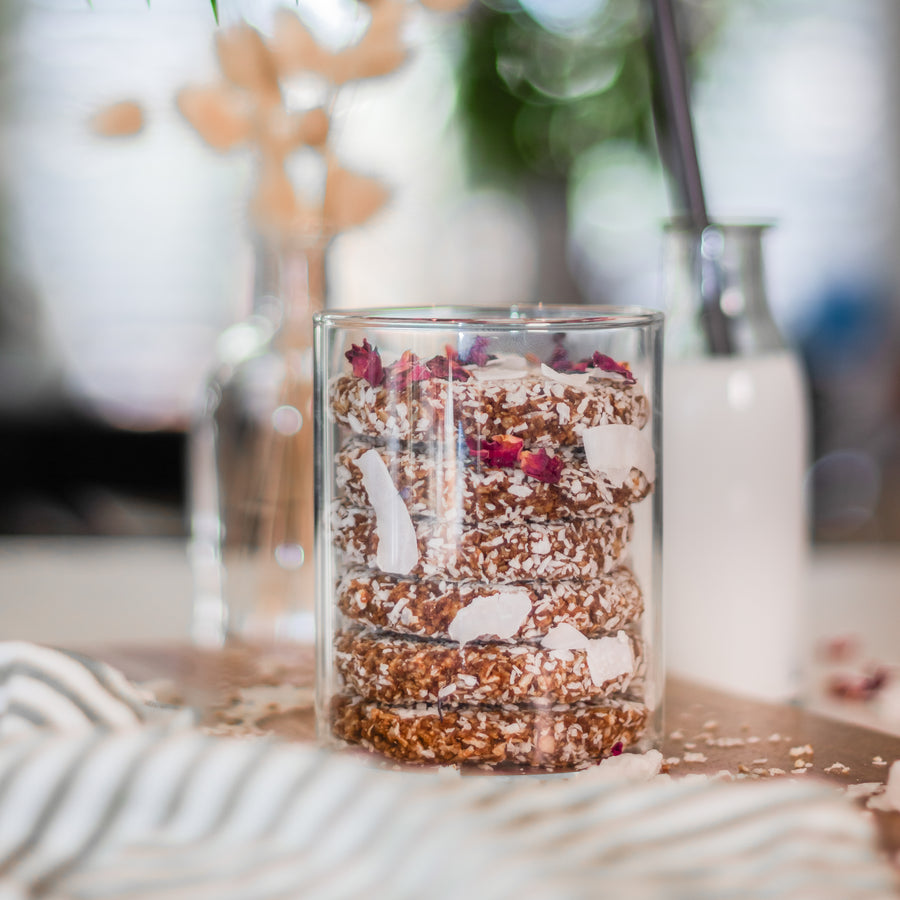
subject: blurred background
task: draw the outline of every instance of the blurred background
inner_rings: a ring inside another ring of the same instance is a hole
[[[222,330],[248,312],[252,294],[255,234],[247,211],[260,157],[252,142],[227,147],[186,117],[176,101],[183,89],[216,84],[226,102],[244,102],[223,80],[214,38],[244,21],[273,41],[279,8],[300,17],[328,44],[340,46],[364,33],[371,8],[351,0],[280,5],[264,0],[219,0],[217,20],[208,0],[2,0],[0,40],[0,534],[184,535],[186,432]],[[646,10],[640,0],[485,0],[447,11],[438,1],[411,5],[402,29],[408,55],[395,72],[345,85],[332,97],[330,146],[342,163],[385,184],[390,199],[370,220],[335,237],[326,257],[327,303],[336,307],[449,303],[508,305],[515,302],[660,304],[661,225],[670,208],[650,115]],[[766,242],[769,296],[777,324],[805,361],[812,404],[814,445],[806,484],[817,542],[900,541],[900,69],[900,4],[886,0],[683,0],[696,135],[711,215],[776,223]],[[309,84],[285,79],[281,86],[285,112],[305,107]],[[312,164],[301,150],[287,157],[287,174],[302,182]]]

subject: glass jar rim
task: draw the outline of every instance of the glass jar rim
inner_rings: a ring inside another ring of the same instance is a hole
[[[542,304],[504,307],[452,306],[418,307],[387,307],[321,311],[314,314],[314,323],[354,328],[383,327],[422,329],[439,327],[481,331],[490,330],[507,331],[512,328],[530,331],[588,330],[644,327],[662,323],[664,316],[663,311],[637,306],[592,305],[583,307]]]
[[[701,225],[689,218],[683,217],[677,217],[662,221],[662,228],[663,232],[695,233],[699,234],[709,229],[727,232],[764,232],[776,227],[778,223],[774,220],[753,220],[727,219],[710,221],[706,226]]]

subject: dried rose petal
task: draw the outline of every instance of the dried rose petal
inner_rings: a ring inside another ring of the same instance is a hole
[[[610,756],[616,756],[621,755],[624,749],[622,741],[617,741],[610,750]]]
[[[586,359],[573,363],[569,357],[568,352],[564,345],[565,337],[564,333],[554,335],[555,346],[548,365],[556,371],[566,373],[584,373],[590,364],[590,360]]]
[[[627,365],[619,363],[610,357],[597,351],[595,351],[589,363],[589,367],[601,369],[603,371],[615,373],[623,375],[627,383],[634,383],[636,379]]]
[[[345,353],[345,357],[351,364],[353,373],[356,377],[364,378],[373,386],[381,385],[384,375],[383,367],[378,351],[369,344],[368,340],[364,338],[361,346],[353,344],[350,350]]]
[[[495,467],[510,467],[515,465],[522,450],[524,442],[521,438],[511,435],[497,435],[490,438],[485,445],[488,455],[488,465]]]
[[[562,458],[549,456],[545,450],[542,448],[535,451],[521,451],[519,458],[519,464],[525,474],[539,481],[547,483],[556,483],[560,481],[563,464]]]
[[[446,378],[450,380],[463,381],[468,380],[471,376],[470,372],[461,365],[455,357],[437,355],[426,363],[426,366],[433,376],[437,378]]]
[[[388,388],[394,391],[400,391],[405,390],[409,383],[430,380],[433,376],[430,371],[413,352],[407,350],[401,355],[400,359],[387,367],[386,372]]]
[[[835,675],[829,679],[827,691],[830,695],[839,698],[854,701],[870,701],[888,682],[888,673],[886,669],[880,667],[869,673],[846,673]]]
[[[548,366],[556,371],[563,372],[567,372],[572,371],[572,363],[564,344],[565,338],[565,334],[557,334],[553,336],[554,344],[554,350],[548,362]]]
[[[486,352],[486,348],[490,342],[490,338],[483,336],[476,336],[474,339],[467,355],[459,360],[462,365],[470,365],[485,366],[487,362],[497,357]]]
[[[489,462],[490,453],[487,447],[483,446],[480,441],[472,437],[466,436],[464,445],[469,457],[485,463]]]

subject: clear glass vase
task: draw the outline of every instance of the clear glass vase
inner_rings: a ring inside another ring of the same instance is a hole
[[[218,646],[230,639],[258,645],[314,640],[313,468],[312,364],[312,313],[321,307],[324,289],[324,246],[310,245],[264,246],[258,251],[252,314],[219,337],[219,363],[209,380],[190,435],[191,558],[195,585],[192,638],[200,646]]]
[[[802,631],[808,537],[803,485],[807,466],[809,418],[804,378],[797,355],[786,345],[772,317],[766,294],[762,239],[768,227],[754,224],[713,225],[704,230],[676,223],[666,231],[663,277],[666,318],[666,345],[664,371],[664,530],[667,550],[664,571],[667,664],[673,673],[734,692],[781,701],[797,696],[804,645]],[[717,304],[725,324],[728,349],[713,354],[704,327],[704,310],[711,303]]]
[[[662,676],[658,581],[660,574],[659,493],[654,489],[660,430],[659,377],[662,314],[640,309],[601,307],[571,309],[553,306],[327,312],[316,316],[316,434],[318,534],[317,715],[321,739],[333,746],[362,746],[379,758],[414,764],[476,766],[519,772],[577,769],[618,754],[651,749],[658,738]]]

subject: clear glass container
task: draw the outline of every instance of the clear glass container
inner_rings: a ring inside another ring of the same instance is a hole
[[[763,239],[769,226],[757,224],[716,224],[704,229],[675,223],[666,230],[662,296],[666,312],[664,524],[667,551],[663,583],[666,608],[666,656],[672,673],[736,693],[782,702],[797,696],[803,649],[802,629],[808,538],[803,484],[808,460],[809,414],[804,375],[797,355],[785,344],[769,309],[765,281]],[[721,311],[728,340],[727,352],[712,353],[703,328],[703,307],[715,302]]]
[[[652,747],[658,738],[662,677],[659,604],[661,565],[659,492],[654,489],[660,450],[660,369],[662,314],[638,308],[516,308],[508,309],[408,309],[319,313],[315,318],[317,517],[317,713],[320,738],[333,745],[359,745],[389,760],[416,764],[473,765],[520,771],[578,769],[611,755]]]
[[[220,646],[228,640],[257,645],[298,642],[312,644],[314,637],[314,541],[312,312],[321,307],[323,283],[323,248],[315,244],[278,246],[264,242],[258,250],[252,314],[219,336],[219,361],[208,381],[190,433],[191,558],[194,580],[192,639],[201,646]]]

